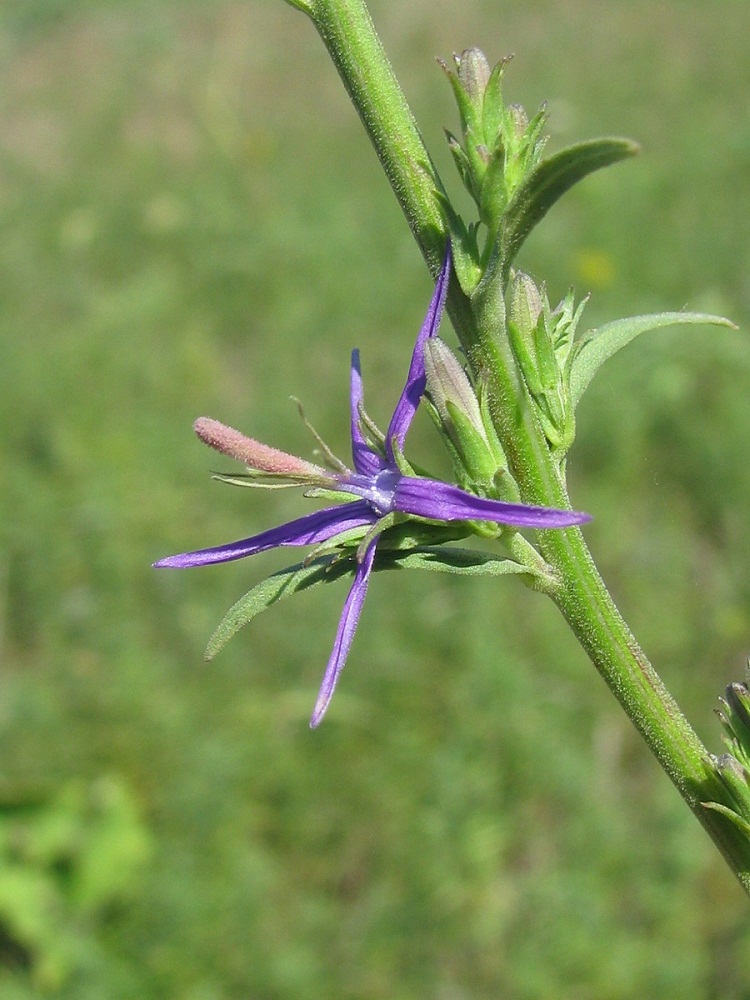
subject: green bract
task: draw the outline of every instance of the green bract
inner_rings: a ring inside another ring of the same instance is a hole
[[[551,309],[545,293],[537,288],[529,276],[517,271],[511,290],[508,314],[508,332],[515,356],[549,444],[554,451],[564,454],[572,443],[574,436],[574,419],[573,408],[570,404],[566,366],[576,325],[584,304],[573,314],[572,292],[555,310]]]
[[[619,138],[601,138],[569,147],[546,159],[527,173],[502,217],[499,253],[503,268],[506,274],[525,239],[556,201],[576,183],[592,172],[634,155],[639,151],[639,147],[630,140]]]

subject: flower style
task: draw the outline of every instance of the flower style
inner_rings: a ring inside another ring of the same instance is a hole
[[[403,457],[404,440],[426,388],[425,345],[437,332],[445,302],[452,265],[449,247],[426,317],[416,340],[404,389],[399,397],[380,450],[371,442],[372,426],[363,416],[363,391],[358,350],[352,352],[350,402],[353,471],[327,454],[335,472],[254,441],[214,420],[201,417],[195,424],[196,433],[207,445],[246,464],[250,477],[281,481],[285,485],[305,485],[323,493],[348,494],[356,499],[324,508],[251,537],[220,546],[163,558],[153,565],[157,568],[185,568],[230,561],[280,546],[320,545],[327,543],[352,545],[353,536],[358,542],[353,579],[343,610],[310,724],[313,729],[322,721],[349,651],[359,621],[380,536],[384,530],[400,520],[411,518],[440,523],[474,521],[492,522],[505,526],[544,529],[565,527],[590,520],[589,514],[514,503],[479,497],[448,483],[413,474]]]

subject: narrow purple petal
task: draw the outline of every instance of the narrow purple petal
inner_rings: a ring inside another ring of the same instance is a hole
[[[369,448],[362,433],[360,419],[360,408],[363,402],[363,386],[360,366],[359,351],[355,349],[352,353],[351,364],[350,402],[352,452],[353,464],[357,473],[368,476],[374,476],[385,466],[381,457]]]
[[[298,546],[322,543],[348,530],[372,524],[378,519],[365,501],[359,500],[354,502],[322,509],[248,538],[224,545],[166,557],[153,564],[155,568],[187,568],[231,561],[255,554],[279,546]]]
[[[316,728],[321,722],[333,695],[338,679],[346,661],[362,611],[376,550],[377,539],[374,539],[366,549],[361,563],[357,565],[353,582],[342,611],[332,652],[326,668],[310,723],[310,728]]]
[[[564,527],[589,521],[591,516],[583,512],[512,503],[478,497],[450,484],[426,478],[403,476],[395,488],[394,509],[409,514],[440,521],[473,520],[490,521],[511,526],[543,529]]]
[[[417,338],[413,352],[405,386],[397,403],[386,436],[386,449],[390,460],[394,462],[393,447],[393,440],[395,437],[399,449],[403,450],[405,438],[426,387],[424,348],[426,340],[437,333],[442,315],[449,284],[452,259],[450,242],[448,242],[445,257],[426,316]]]

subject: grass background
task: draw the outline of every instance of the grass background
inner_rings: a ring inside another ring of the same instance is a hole
[[[370,411],[388,417],[431,289],[428,277],[354,114],[310,24],[280,0],[27,0],[4,3],[0,63],[0,986],[2,1000],[184,1000],[574,998],[750,998],[747,901],[548,603],[516,584],[405,574],[376,578],[345,676],[324,726],[312,736],[306,724],[346,587],[317,590],[260,618],[205,667],[203,645],[222,612],[249,586],[285,562],[278,554],[192,573],[152,573],[149,563],[163,554],[239,538],[302,511],[300,497],[236,492],[208,480],[213,460],[189,432],[194,416],[208,413],[289,451],[310,455],[310,442],[287,396],[295,393],[334,450],[345,450],[348,350],[361,347]],[[441,130],[457,122],[448,87],[433,59],[477,43],[494,59],[514,50],[506,92],[530,109],[549,99],[553,148],[602,133],[629,135],[643,143],[643,158],[589,179],[559,205],[525,248],[521,264],[557,294],[592,291],[586,325],[629,313],[686,307],[728,313],[746,332],[683,329],[657,333],[613,359],[586,395],[571,465],[574,504],[596,515],[586,534],[623,612],[703,738],[718,753],[721,733],[711,711],[725,683],[741,678],[750,639],[749,241],[750,169],[750,7],[742,0],[428,2],[376,0],[372,12],[442,173],[457,192]],[[424,462],[440,462],[432,429],[422,424],[409,442]]]

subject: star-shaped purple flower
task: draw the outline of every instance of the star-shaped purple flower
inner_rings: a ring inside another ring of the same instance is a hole
[[[381,451],[367,439],[363,417],[363,392],[358,351],[352,353],[350,403],[353,470],[338,462],[334,472],[255,441],[213,419],[201,418],[194,424],[197,435],[213,448],[242,462],[256,475],[357,498],[352,501],[329,506],[251,537],[228,544],[163,558],[153,565],[157,568],[185,568],[235,560],[280,546],[336,544],[337,538],[351,546],[352,535],[365,529],[356,551],[353,581],[341,615],[333,649],[326,668],[310,724],[314,728],[319,725],[327,709],[348,654],[362,610],[381,532],[393,523],[411,517],[440,523],[470,521],[494,522],[501,525],[542,529],[561,528],[590,520],[586,513],[519,504],[479,497],[450,484],[404,472],[403,449],[406,435],[426,387],[424,352],[426,341],[437,333],[450,279],[451,257],[449,248],[426,316],[416,341],[405,385],[393,412]]]

